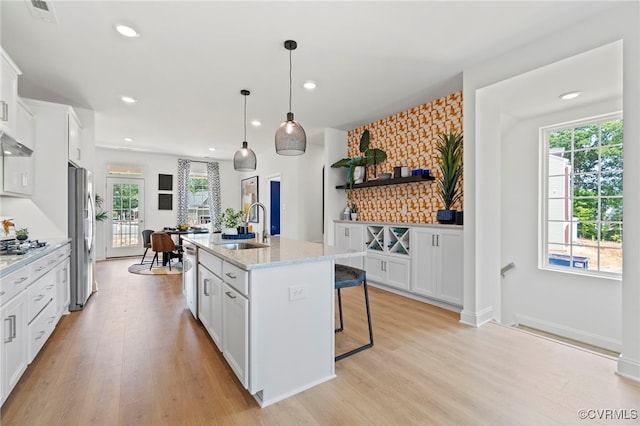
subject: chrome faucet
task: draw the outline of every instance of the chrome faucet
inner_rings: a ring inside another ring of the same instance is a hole
[[[255,202],[248,207],[245,219],[245,222],[249,222],[250,214],[253,208],[257,206],[262,208],[264,217],[264,220],[262,233],[258,233],[258,242],[265,244],[268,244],[269,239],[269,235],[267,229],[267,214],[265,206],[261,203]],[[259,223],[259,211],[257,218]]]

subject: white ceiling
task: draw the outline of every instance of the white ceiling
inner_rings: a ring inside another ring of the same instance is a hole
[[[327,127],[348,130],[461,89],[463,70],[615,6],[615,2],[572,1],[540,2],[425,1],[287,2],[261,1],[51,1],[58,23],[45,23],[30,16],[26,0],[2,0],[1,5],[1,44],[22,70],[18,91],[23,96],[92,109],[96,111],[96,144],[100,146],[177,154],[182,156],[230,159],[243,140],[243,99],[239,91],[246,88],[252,92],[247,99],[247,118],[263,121],[259,128],[247,126],[247,140],[256,153],[273,148],[275,128],[287,117],[289,56],[282,43],[289,38],[298,41],[298,49],[293,52],[293,111],[312,141]],[[556,103],[558,92],[574,90],[576,79],[557,80],[549,94],[534,86],[530,94]],[[130,40],[114,32],[115,23],[126,23],[136,28],[141,36]],[[308,79],[319,83],[315,91],[306,91],[301,84]],[[135,105],[124,105],[119,98],[124,94],[140,100]],[[587,79],[579,89],[588,92],[588,85],[602,79]],[[516,116],[519,102],[514,98],[509,101]],[[538,109],[522,107],[522,115]],[[134,137],[134,142],[123,142],[123,137]]]

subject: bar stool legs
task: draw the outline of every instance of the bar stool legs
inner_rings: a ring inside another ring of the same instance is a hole
[[[352,355],[374,346],[371,317],[370,307],[366,277],[364,274],[364,279],[362,280],[362,284],[364,292],[365,301],[367,316],[369,336],[369,343],[366,344],[335,357],[335,361],[338,361]],[[336,334],[344,330],[342,307],[341,289],[339,281],[336,286],[338,297],[340,327],[335,329]],[[347,286],[353,286],[352,284]]]

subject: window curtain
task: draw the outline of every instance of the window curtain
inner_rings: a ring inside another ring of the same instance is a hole
[[[188,204],[189,184],[191,161],[184,159],[178,159],[178,189],[177,212],[177,224],[188,224]]]
[[[207,169],[208,191],[209,205],[212,230],[220,231],[220,226],[215,225],[221,213],[220,183],[219,166],[218,162],[207,162]]]

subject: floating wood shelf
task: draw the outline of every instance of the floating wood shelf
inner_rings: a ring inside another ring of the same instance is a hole
[[[417,182],[430,181],[436,180],[433,176],[429,176],[425,177],[421,176],[410,176],[408,177],[404,177],[391,179],[377,180],[373,180],[365,182],[361,184],[353,184],[352,188],[355,189],[361,188],[400,184]],[[348,185],[338,185],[335,189],[348,189]]]

